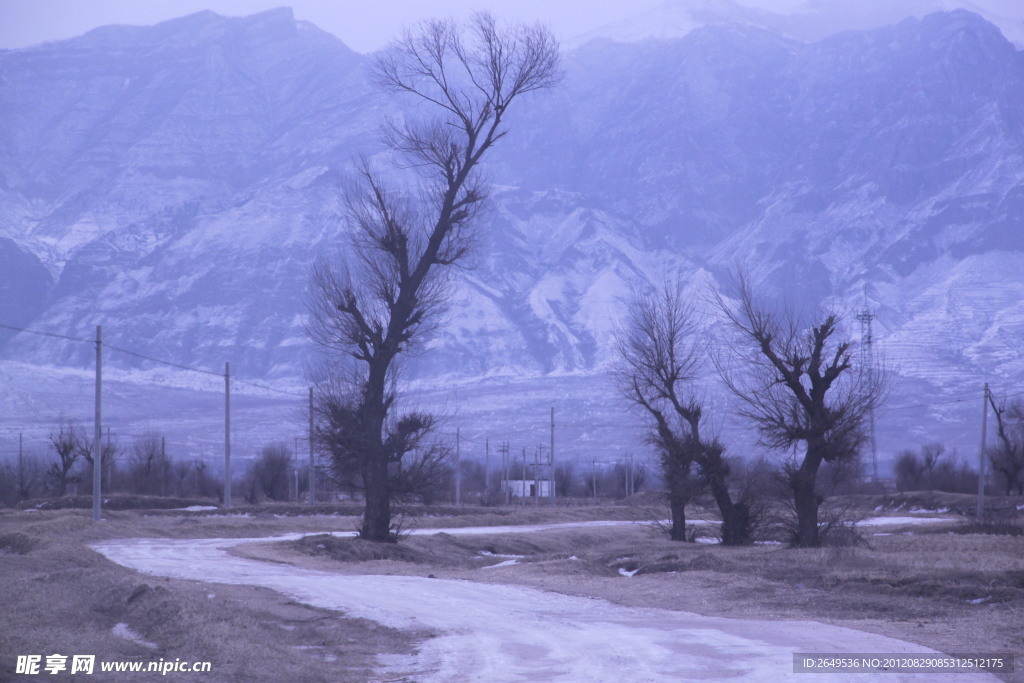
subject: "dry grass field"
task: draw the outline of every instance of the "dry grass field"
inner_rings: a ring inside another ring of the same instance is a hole
[[[197,531],[204,535],[240,533],[240,525],[214,521],[210,526],[186,517],[147,518],[135,513],[109,513],[108,520],[95,525],[84,512],[34,513],[30,522],[23,513],[0,515],[0,680],[30,680],[34,677],[14,676],[17,654],[94,654],[98,661],[210,661],[213,674],[171,674],[165,680],[191,681],[374,680],[373,669],[378,654],[409,652],[421,635],[402,632],[295,603],[271,591],[243,586],[214,585],[144,576],[114,564],[86,546],[90,541],[121,536],[186,536]],[[97,674],[91,680],[138,680],[142,674]],[[118,635],[117,624],[125,624],[145,645]],[[65,674],[45,678],[77,680],[82,676]]]
[[[660,607],[715,616],[815,620],[913,641],[948,653],[1024,652],[1024,536],[960,533],[963,523],[950,514],[946,524],[863,526],[867,545],[795,551],[773,543],[733,549],[707,543],[671,543],[651,524],[506,534],[408,536],[399,544],[382,546],[351,538],[315,535],[297,541],[245,544],[232,551],[251,557],[344,573],[401,574],[527,585],[567,594],[597,596],[623,605]],[[317,515],[297,516],[303,510],[280,507],[230,512],[107,511],[104,522],[92,523],[86,510],[0,511],[0,681],[13,677],[14,654],[96,654],[100,660],[212,661],[215,675],[177,675],[170,680],[373,680],[376,655],[411,653],[429,633],[403,632],[296,603],[269,590],[148,577],[115,565],[87,547],[89,543],[110,538],[151,537],[173,538],[264,537],[291,532],[352,531],[357,518],[322,508]],[[619,519],[643,521],[657,517],[660,510],[642,506],[430,509],[407,521],[410,527],[464,527]],[[898,515],[942,502],[907,498],[859,501],[865,513]],[[116,634],[116,624],[126,624],[146,645]],[[1024,680],[1020,673],[1006,680]]]

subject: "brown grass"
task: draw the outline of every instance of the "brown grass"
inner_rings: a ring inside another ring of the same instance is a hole
[[[216,585],[143,576],[112,563],[83,544],[99,535],[110,537],[132,531],[145,533],[151,520],[137,519],[135,524],[123,519],[97,525],[80,515],[65,513],[21,525],[21,530],[4,532],[12,524],[10,515],[0,519],[0,680],[13,680],[17,654],[94,654],[99,661],[212,661],[212,674],[173,674],[174,681],[373,681],[377,654],[410,654],[424,634],[396,631],[365,620],[345,618],[341,613],[298,604],[272,591],[244,586]],[[111,630],[120,622],[157,647],[152,649],[115,635]],[[130,680],[132,674],[106,674],[111,679]],[[66,675],[51,678],[72,680],[77,677]],[[97,667],[96,680],[104,680]]]

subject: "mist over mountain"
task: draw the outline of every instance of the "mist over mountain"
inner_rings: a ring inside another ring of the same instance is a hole
[[[410,367],[411,378],[450,381],[472,403],[474,378],[489,377],[521,402],[563,397],[565,376],[601,378],[612,356],[612,334],[630,288],[681,275],[699,297],[708,284],[723,284],[735,263],[747,263],[761,292],[806,306],[832,304],[845,314],[850,336],[858,338],[854,314],[866,306],[874,312],[876,344],[900,375],[891,403],[900,407],[977,393],[986,379],[1004,393],[1016,389],[1024,369],[1024,57],[993,23],[963,9],[827,35],[802,34],[722,1],[698,3],[724,20],[698,22],[679,36],[621,42],[599,37],[564,53],[564,86],[522,103],[487,168],[495,185],[472,270],[460,274],[447,322]],[[290,386],[301,384],[310,348],[302,324],[308,266],[315,255],[345,248],[338,192],[356,158],[382,153],[376,135],[382,115],[408,115],[369,83],[369,59],[283,9],[232,19],[205,12],[150,27],[104,27],[78,38],[0,54],[0,323],[89,338],[98,323],[110,343],[189,366],[217,369],[227,360],[244,375]],[[879,425],[894,449],[939,432],[953,443],[976,443],[976,428],[943,406],[897,411]],[[2,333],[0,357],[16,363],[88,368],[94,351],[53,339]],[[610,392],[591,407],[597,421],[621,418],[618,399]],[[489,384],[489,398],[474,414],[509,412]],[[612,438],[601,429],[578,428],[581,440]],[[149,368],[138,358],[118,357],[120,368]]]

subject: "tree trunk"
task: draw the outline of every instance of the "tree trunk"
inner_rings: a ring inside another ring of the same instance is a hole
[[[384,457],[373,457],[368,459],[364,469],[365,499],[364,519],[360,535],[363,539],[372,541],[383,542],[393,541],[390,532],[390,521],[391,517],[389,484],[388,475],[388,463]]]
[[[686,527],[685,506],[692,497],[692,493],[689,489],[689,479],[692,461],[687,455],[685,450],[674,449],[671,453],[663,455],[663,466],[668,486],[668,497],[672,520],[670,535],[670,540],[683,541],[687,540],[686,533]]]
[[[670,532],[670,539],[677,541],[684,541],[688,540],[686,536],[685,502],[670,496],[669,501],[672,525]]]
[[[732,546],[750,544],[749,511],[745,503],[733,503],[724,479],[713,475],[708,481],[713,496],[718,506],[722,519],[721,536],[722,544]]]
[[[363,455],[363,471],[365,502],[364,517],[361,537],[367,540],[382,542],[393,541],[390,532],[391,506],[391,483],[388,470],[388,458],[383,446],[383,431],[387,410],[385,406],[385,386],[386,372],[392,357],[382,353],[371,366],[366,384],[360,421],[365,431],[363,441],[366,451]]]
[[[821,547],[818,525],[818,512],[820,501],[815,489],[816,475],[822,459],[821,446],[814,444],[808,446],[808,451],[800,468],[791,474],[791,482],[797,519],[797,537],[794,542],[797,547]]]

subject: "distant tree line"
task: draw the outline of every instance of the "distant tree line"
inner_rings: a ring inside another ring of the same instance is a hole
[[[103,495],[113,494],[222,499],[224,486],[222,473],[212,473],[210,464],[202,458],[176,457],[168,452],[166,438],[158,432],[149,431],[124,441],[111,437],[102,439]],[[11,506],[26,500],[59,497],[72,494],[92,495],[93,443],[79,423],[62,421],[49,433],[46,453],[26,452],[0,464],[0,504]],[[247,502],[304,500],[308,493],[308,464],[296,461],[286,443],[266,444],[233,478],[235,490],[242,491]]]
[[[127,439],[106,436],[102,441],[103,494],[223,499],[223,474],[212,472],[209,462],[170,453],[165,435],[152,430]],[[62,420],[49,434],[45,454],[29,451],[0,464],[0,504],[10,506],[26,500],[92,494],[93,443],[82,424]],[[233,487],[247,503],[308,501],[309,463],[295,457],[288,445],[280,441],[266,444],[235,473]],[[555,467],[554,476],[559,497],[615,499],[646,489],[652,484],[651,470],[641,461],[582,468],[567,462]],[[456,466],[448,448],[425,457],[410,458],[401,470],[393,471],[398,501],[445,505],[454,501]],[[500,504],[508,500],[501,490],[502,471],[492,467],[489,476],[484,462],[466,458],[459,463],[463,500],[468,504]],[[365,494],[357,472],[343,470],[330,463],[316,468],[317,500],[362,499]],[[523,476],[513,468],[509,478],[517,479]],[[514,498],[509,502],[524,502]]]

